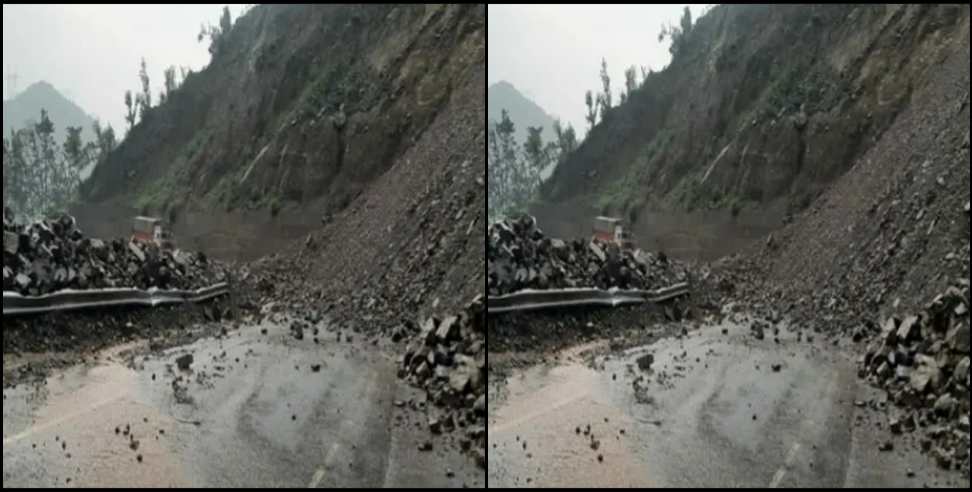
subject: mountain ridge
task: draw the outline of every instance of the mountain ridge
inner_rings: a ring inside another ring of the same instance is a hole
[[[527,132],[527,127],[543,127],[542,135],[545,142],[553,141],[555,137],[553,125],[556,118],[547,113],[545,109],[517,89],[513,84],[506,81],[499,81],[489,87],[487,92],[488,106],[488,116],[490,123],[494,123],[501,119],[501,110],[507,110],[511,119],[516,127],[516,142],[521,145],[525,143]]]
[[[33,84],[10,100],[4,101],[2,106],[3,118],[3,132],[6,137],[12,130],[24,128],[27,124],[35,123],[39,120],[41,109],[47,110],[49,117],[55,125],[55,135],[58,143],[63,143],[66,136],[66,127],[82,127],[82,140],[90,142],[93,138],[92,125],[96,118],[90,115],[75,102],[69,99],[58,91],[52,84],[42,80]]]

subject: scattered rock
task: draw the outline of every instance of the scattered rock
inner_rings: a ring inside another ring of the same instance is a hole
[[[638,366],[641,371],[646,371],[650,370],[652,365],[654,362],[654,358],[653,354],[647,354],[638,358],[636,362]]]
[[[937,464],[941,469],[946,471],[951,470],[953,461],[952,454],[942,448],[936,448],[932,453],[932,455],[935,460]]]
[[[193,363],[194,362],[194,358],[192,354],[186,354],[176,359],[176,363],[178,368],[182,371],[188,371]]]
[[[960,323],[950,332],[947,338],[948,346],[957,352],[964,354],[969,354],[970,348],[970,328],[968,323]],[[964,304],[959,305],[964,309]]]
[[[902,425],[900,420],[896,419],[891,419],[889,422],[889,427],[892,433],[896,435],[902,434]]]
[[[939,397],[934,406],[934,410],[937,415],[948,418],[954,414],[958,407],[958,401],[950,395],[946,394]]]
[[[486,405],[486,394],[479,397],[474,405],[473,410],[477,413],[481,415],[485,415],[487,410]]]

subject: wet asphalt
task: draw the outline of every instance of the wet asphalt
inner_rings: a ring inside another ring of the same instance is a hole
[[[887,417],[880,405],[882,394],[858,381],[854,362],[843,350],[821,342],[810,344],[783,328],[777,344],[772,334],[762,341],[754,340],[746,324],[705,327],[681,340],[670,339],[619,354],[595,357],[593,364],[579,357],[515,374],[490,402],[488,462],[489,487],[753,487],[757,488],[912,487],[969,487],[968,479],[939,469],[906,437],[894,438],[887,429]],[[642,372],[635,361],[649,353],[655,357],[651,372]],[[891,439],[896,448],[890,452],[879,452],[880,444]]]
[[[247,326],[221,340],[207,339],[180,348],[123,362],[105,359],[56,374],[42,384],[22,385],[3,392],[3,487],[369,487],[485,487],[486,477],[473,461],[462,455],[450,436],[431,437],[421,405],[425,395],[397,380],[395,359],[362,340],[338,341],[334,333],[321,331],[319,344],[292,339],[287,323]],[[195,360],[189,371],[180,371],[174,360],[189,353]],[[429,452],[418,452],[418,445],[430,439],[435,447]]]

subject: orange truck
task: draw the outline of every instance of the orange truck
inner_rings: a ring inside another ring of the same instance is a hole
[[[617,218],[603,217],[597,217],[594,222],[593,233],[593,238],[606,243],[612,243],[616,244],[623,249],[631,249],[634,245],[628,232],[622,220]]]
[[[149,243],[153,243],[164,249],[173,249],[174,245],[170,232],[166,229],[164,221],[160,219],[148,217],[136,217],[134,223],[133,229],[132,242]]]

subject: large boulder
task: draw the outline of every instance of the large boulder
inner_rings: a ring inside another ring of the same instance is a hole
[[[970,328],[968,323],[960,323],[951,330],[947,338],[947,342],[949,347],[957,352],[965,354],[969,354],[970,348]]]
[[[935,359],[920,354],[916,359],[918,366],[912,373],[910,379],[911,388],[919,394],[924,394],[938,388],[941,378],[941,372]]]

